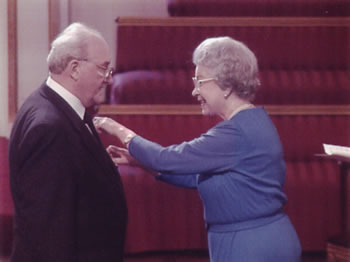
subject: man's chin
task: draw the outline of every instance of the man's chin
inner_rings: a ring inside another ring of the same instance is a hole
[[[105,103],[105,89],[101,89],[93,98],[92,100],[93,105],[99,105]]]
[[[96,111],[98,110],[98,106],[105,103],[104,97],[95,97],[89,101],[85,107],[92,110],[92,111]]]
[[[99,99],[94,98],[93,105],[99,105],[105,103],[105,101],[104,97],[100,98],[97,98]]]

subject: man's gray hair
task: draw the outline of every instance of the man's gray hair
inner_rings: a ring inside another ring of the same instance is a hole
[[[47,58],[48,67],[50,72],[57,74],[61,74],[65,69],[70,61],[74,59],[88,59],[88,45],[90,37],[93,36],[103,39],[102,35],[97,31],[81,23],[71,23],[65,30],[61,32],[51,44],[51,48]]]

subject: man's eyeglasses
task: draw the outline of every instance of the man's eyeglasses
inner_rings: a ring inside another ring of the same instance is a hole
[[[217,78],[212,78],[200,79],[200,80],[196,78],[198,77],[192,77],[192,78],[195,88],[197,88],[197,89],[201,87],[201,83],[202,84],[206,82],[217,80]]]
[[[114,72],[114,68],[112,67],[106,67],[95,63],[87,59],[79,59],[79,60],[87,62],[94,64],[97,68],[101,70],[102,74],[105,78],[106,79],[107,79],[112,76],[113,72]]]

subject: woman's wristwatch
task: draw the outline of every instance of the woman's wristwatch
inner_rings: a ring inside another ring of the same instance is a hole
[[[125,138],[123,141],[124,146],[127,147],[128,147],[128,145],[133,137],[136,135],[132,133],[129,133]]]

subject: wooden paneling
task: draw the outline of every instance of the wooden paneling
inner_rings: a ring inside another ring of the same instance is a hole
[[[61,18],[60,9],[60,0],[48,0],[48,7],[49,27],[49,46],[51,43],[55,38],[59,32],[60,30],[60,16]],[[50,50],[50,45],[49,48]]]
[[[8,0],[8,108],[9,114],[8,118],[11,123],[14,119],[17,111],[17,96],[18,98],[17,89],[18,82],[17,71],[17,13],[17,0]]]

